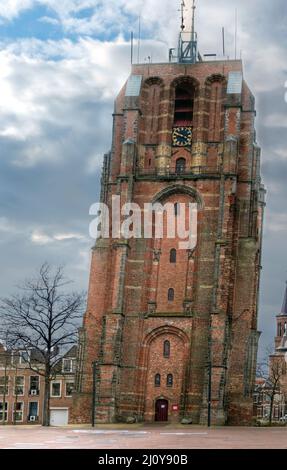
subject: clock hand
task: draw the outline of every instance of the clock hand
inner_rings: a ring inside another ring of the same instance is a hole
[[[174,136],[182,137],[186,136],[178,131],[174,131]]]

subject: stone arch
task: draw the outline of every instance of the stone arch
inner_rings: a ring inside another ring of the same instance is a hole
[[[156,337],[163,335],[166,333],[172,334],[177,336],[182,339],[183,342],[188,343],[188,337],[186,333],[182,330],[179,328],[172,325],[163,325],[161,326],[151,330],[146,336],[143,342],[143,346],[145,347],[149,345]]]
[[[191,76],[187,75],[183,75],[176,77],[171,83],[170,88],[173,95],[174,97],[175,89],[180,85],[189,85],[194,88],[195,92],[198,93],[199,91],[200,86],[200,82],[198,80]]]
[[[212,83],[216,82],[220,82],[227,86],[227,81],[225,76],[221,74],[213,74],[206,78],[205,82],[205,86],[211,85]]]
[[[162,202],[170,196],[177,193],[186,194],[190,196],[191,198],[195,199],[198,204],[200,210],[203,210],[204,206],[204,203],[202,197],[198,191],[194,188],[187,186],[179,184],[175,184],[167,187],[162,190],[154,196],[151,202],[153,204],[157,202]]]
[[[155,403],[157,399],[164,398],[169,401],[171,397],[170,394],[175,392],[178,396],[178,403],[180,403],[185,394],[186,386],[186,376],[188,364],[189,348],[190,341],[186,332],[176,326],[165,324],[147,331],[143,340],[141,358],[139,366],[139,386],[141,390],[141,400],[139,403],[139,414],[149,414],[149,418],[153,415]],[[153,358],[155,353],[161,345],[161,337],[164,338],[167,334],[170,339],[174,338],[173,345],[173,351],[176,351],[176,355],[173,354],[170,359],[163,356],[158,358],[158,362],[154,366]],[[153,376],[155,371],[161,373],[162,383],[160,392],[157,387],[153,387],[150,380]],[[172,374],[177,389],[171,388],[173,392],[167,393],[166,384],[167,374]],[[180,366],[182,370],[177,366],[178,357],[180,357]]]
[[[162,78],[155,76],[154,76],[146,79],[143,84],[143,89],[146,86],[157,85],[161,85],[159,86],[164,87],[164,82]]]
[[[188,89],[193,90],[193,109],[192,116],[193,126],[192,124],[194,130],[193,135],[194,139],[196,139],[197,132],[196,130],[198,126],[199,118],[200,98],[199,100],[200,94],[200,83],[197,79],[192,76],[186,75],[180,75],[173,80],[170,85],[169,95],[170,97],[170,110],[169,108],[171,122],[169,124],[173,126],[175,114],[175,103],[176,89],[181,86],[185,87]]]

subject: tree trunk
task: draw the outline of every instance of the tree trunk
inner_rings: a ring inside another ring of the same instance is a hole
[[[6,407],[5,408],[6,402],[6,382],[8,385],[7,367],[7,363],[6,358],[5,356],[5,360],[4,377],[4,385],[3,402],[3,415],[2,424],[5,425],[5,421]],[[8,410],[7,413],[8,415]]]
[[[50,426],[50,381],[49,377],[45,377],[44,388],[44,393],[43,412],[43,426]]]
[[[271,427],[272,423],[273,410],[274,404],[274,395],[271,396],[270,407],[269,420],[269,424]]]

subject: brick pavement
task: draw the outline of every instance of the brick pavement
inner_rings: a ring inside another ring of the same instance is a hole
[[[201,426],[149,426],[145,425],[111,426],[100,426],[93,429],[89,427],[73,426],[62,428],[45,428],[38,426],[0,426],[0,449],[7,449],[131,449],[135,448],[140,449],[235,449],[287,449],[287,427],[263,428],[235,427],[221,427],[208,429]]]

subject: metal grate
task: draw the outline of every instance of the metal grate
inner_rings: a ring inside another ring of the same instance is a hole
[[[229,74],[227,92],[229,94],[241,94],[242,92],[242,87],[243,77],[241,72],[230,72]]]
[[[142,75],[131,75],[127,83],[125,95],[127,97],[134,97],[139,96],[140,92],[141,85],[142,81]]]

